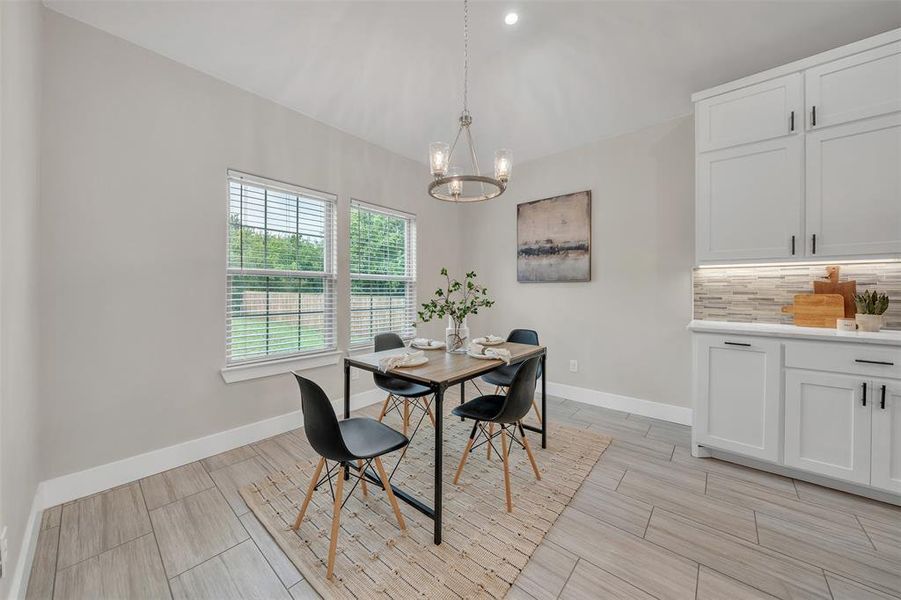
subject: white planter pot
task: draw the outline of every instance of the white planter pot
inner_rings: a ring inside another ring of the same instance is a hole
[[[855,319],[858,326],[858,330],[864,332],[879,332],[883,323],[883,315],[874,315],[857,313]]]

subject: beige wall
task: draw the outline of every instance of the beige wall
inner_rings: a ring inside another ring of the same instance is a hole
[[[691,318],[691,269],[693,261],[693,119],[689,116],[515,167],[509,190],[497,200],[466,207],[463,224],[466,269],[475,269],[498,303],[471,321],[474,335],[490,331],[503,336],[514,327],[535,328],[549,348],[548,381],[680,406],[690,406],[690,339],[685,327]],[[516,277],[516,203],[588,189],[592,191],[592,281],[588,283],[518,283]],[[578,360],[578,373],[568,372],[570,359]]]
[[[41,6],[37,3],[5,3],[0,3],[0,137],[0,283],[0,528],[7,526],[9,557],[4,578],[0,582],[0,598],[7,598],[37,485],[40,480],[38,427],[39,409],[37,387],[37,260],[36,229],[39,198],[39,161],[41,85]]]
[[[427,168],[102,32],[49,11],[46,15],[46,48],[41,227],[42,335],[44,478],[55,477],[299,409],[297,387],[289,375],[230,384],[223,383],[225,320],[226,169],[232,168],[338,194],[339,198],[339,341],[346,346],[348,317],[346,233],[350,197],[415,213],[418,219],[420,296],[437,287],[440,266],[458,267],[459,210],[427,198]],[[335,398],[342,394],[340,368],[330,367],[307,372]],[[354,393],[372,385],[368,377],[354,382]],[[437,325],[422,328],[424,334],[443,335]]]

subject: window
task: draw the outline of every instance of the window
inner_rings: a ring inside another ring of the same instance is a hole
[[[395,332],[404,337],[412,337],[414,333],[416,294],[416,229],[415,216],[355,201],[351,202],[350,243],[351,303],[351,346],[371,345],[374,335],[384,332]]]
[[[229,224],[228,239],[226,356],[228,365],[335,349],[335,196],[239,173],[229,170]]]

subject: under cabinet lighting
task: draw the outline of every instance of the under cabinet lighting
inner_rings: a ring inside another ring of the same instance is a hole
[[[844,259],[792,262],[747,263],[723,264],[709,264],[699,265],[693,268],[700,270],[711,269],[769,267],[781,267],[785,268],[792,267],[831,265],[870,264],[893,263],[901,262],[901,258],[887,258],[883,259],[875,258],[873,259],[866,259],[850,260]]]

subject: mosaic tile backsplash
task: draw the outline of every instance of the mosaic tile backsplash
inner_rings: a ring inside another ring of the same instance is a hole
[[[740,267],[720,267],[697,269],[693,271],[694,318],[701,320],[776,323],[792,324],[792,315],[781,313],[781,306],[792,304],[794,294],[813,292],[813,280],[826,277],[826,265],[781,265],[775,266]],[[840,281],[856,280],[858,292],[875,289],[890,296],[890,305],[884,316],[884,328],[901,330],[901,262],[876,262],[851,264],[833,263],[840,266]]]

